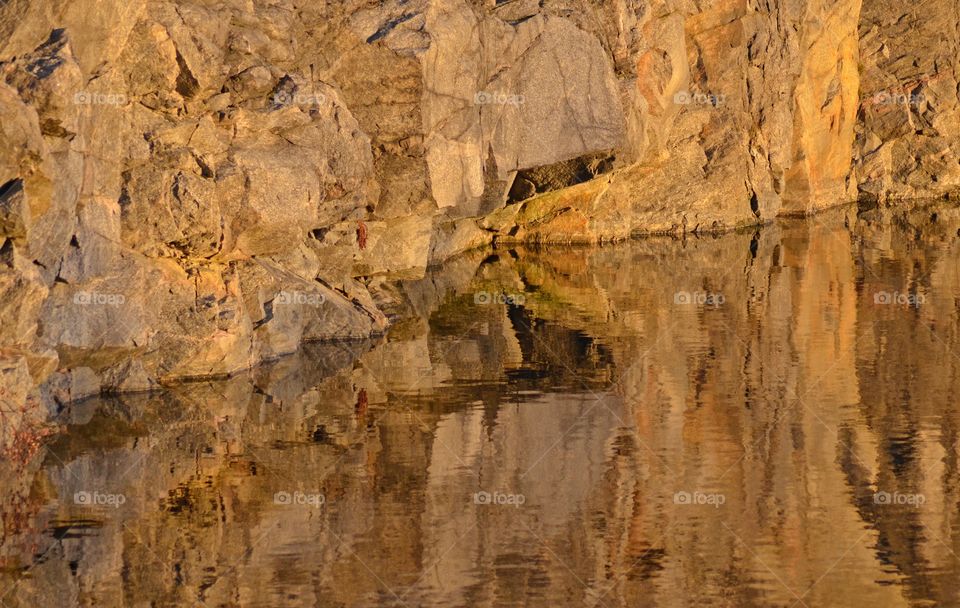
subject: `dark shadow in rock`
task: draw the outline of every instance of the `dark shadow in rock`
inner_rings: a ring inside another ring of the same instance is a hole
[[[519,202],[537,195],[559,190],[589,181],[614,169],[616,158],[613,152],[605,151],[586,155],[552,164],[518,171],[510,191],[509,202]]]

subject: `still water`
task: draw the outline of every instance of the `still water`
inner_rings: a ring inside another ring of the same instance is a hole
[[[960,605],[960,211],[900,213],[850,210],[716,238],[652,239],[603,249],[502,250],[466,255],[422,279],[378,286],[395,324],[387,338],[369,343],[309,345],[302,354],[228,381],[190,384],[162,394],[88,400],[63,413],[63,433],[49,443],[36,465],[6,484],[0,566],[0,601],[4,607],[41,606],[943,606]]]

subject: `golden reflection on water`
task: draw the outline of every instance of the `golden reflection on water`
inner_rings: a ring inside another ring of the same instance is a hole
[[[67,428],[33,470],[4,478],[4,534],[0,552],[0,599],[4,606],[136,605],[265,606],[887,606],[960,605],[960,474],[958,468],[960,361],[960,212],[893,214],[848,211],[719,238],[644,241],[608,248],[467,255],[422,279],[386,287],[398,324],[379,344],[310,345],[302,355],[229,381],[186,385],[164,393],[87,401],[65,413]]]

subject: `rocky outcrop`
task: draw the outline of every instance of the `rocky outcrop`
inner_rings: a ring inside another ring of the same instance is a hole
[[[924,4],[921,11],[885,0],[865,0],[859,27],[860,40],[862,104],[855,151],[861,197],[874,200],[953,196],[960,188],[960,5],[954,0],[936,1]]]
[[[4,340],[11,361],[26,358],[35,384],[45,386],[54,402],[107,390],[143,390],[176,379],[229,374],[295,350],[306,340],[364,337],[383,330],[387,322],[345,264],[332,263],[318,234],[340,223],[360,220],[379,192],[370,143],[336,89],[312,77],[307,59],[297,59],[284,38],[287,28],[298,26],[306,44],[309,19],[293,20],[285,13],[269,13],[266,23],[245,22],[243,7],[132,3],[112,7],[128,17],[123,26],[90,23],[109,8],[79,12],[65,5],[45,13],[16,2],[4,8],[6,20],[22,19],[4,45],[1,90],[5,147],[0,163],[0,219],[3,259],[1,304],[5,313]]]
[[[924,11],[923,37],[903,35],[917,20],[894,3],[875,0],[788,0],[778,3],[723,0],[701,5],[673,0],[513,0],[347,0],[330,3],[108,0],[103,3],[11,0],[0,8],[0,199],[0,361],[5,369],[28,370],[33,402],[58,403],[103,391],[145,390],[188,378],[226,375],[293,351],[304,341],[358,338],[381,332],[388,322],[370,289],[383,275],[413,277],[463,251],[497,242],[597,243],[650,233],[719,231],[812,211],[860,197],[949,195],[959,187],[956,1],[944,0]],[[877,103],[908,92],[918,103]]]

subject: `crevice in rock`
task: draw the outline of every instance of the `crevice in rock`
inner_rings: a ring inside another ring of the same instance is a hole
[[[41,133],[46,136],[63,139],[70,141],[75,137],[76,134],[64,128],[59,120],[51,118],[47,118],[41,124]]]
[[[277,109],[294,102],[299,88],[294,80],[288,75],[284,75],[278,82],[278,83],[271,93],[272,108]]]
[[[253,324],[253,331],[258,329],[265,324],[274,319],[273,303],[272,299],[265,302],[263,306],[264,310],[264,317]]]
[[[536,15],[529,15],[531,16],[524,17],[519,19],[507,21],[508,24],[514,27],[516,27],[533,18]]]
[[[176,53],[176,60],[180,70],[176,80],[176,91],[185,98],[192,98],[200,88],[199,82],[192,73],[178,49]]]
[[[479,206],[479,215],[486,215],[503,206],[508,198],[507,189],[509,185],[507,181],[498,179],[498,168],[492,145],[488,151],[484,174],[484,189]]]
[[[16,178],[11,180],[10,180],[0,186],[0,204],[1,206],[19,192],[22,191],[23,183],[22,179]]]
[[[18,177],[0,185],[0,235],[7,237],[21,237],[26,236],[25,218],[23,216],[23,181]]]
[[[10,268],[12,268],[14,264],[14,256],[13,241],[0,236],[0,263]]]
[[[41,80],[51,75],[64,61],[59,53],[67,43],[67,38],[65,29],[59,28],[53,30],[48,38],[35,52],[38,56],[29,63],[26,67],[26,71],[39,80]]]
[[[540,194],[560,190],[589,181],[601,175],[610,173],[615,166],[616,156],[612,151],[584,155],[573,159],[529,169],[518,171],[509,193],[509,202],[519,202]]]
[[[367,38],[366,42],[370,44],[383,38],[399,25],[417,16],[417,13],[411,12],[400,16],[383,24],[376,32]]]
[[[194,152],[193,157],[199,168],[201,177],[208,179],[211,179],[215,177],[214,171],[208,162],[199,155]]]

